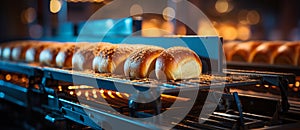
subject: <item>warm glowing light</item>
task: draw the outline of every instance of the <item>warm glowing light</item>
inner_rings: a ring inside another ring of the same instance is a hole
[[[269,85],[264,85],[264,87],[269,88]]]
[[[241,10],[238,14],[238,19],[240,24],[248,24],[247,18],[246,17],[248,13],[248,11],[246,10]]]
[[[34,8],[30,7],[31,8],[28,8],[21,13],[21,21],[24,23],[28,24],[33,22],[36,18],[36,12]]]
[[[165,33],[162,35],[172,35],[174,30],[174,26],[172,22],[165,22],[161,25],[163,26],[161,27],[163,31],[162,33]]]
[[[178,26],[176,31],[177,35],[186,35],[186,31],[187,31],[185,26],[183,25],[179,26]]]
[[[103,94],[104,92],[103,88],[102,90],[101,88],[100,93]]]
[[[295,87],[299,87],[300,86],[300,82],[298,81],[295,82]]]
[[[24,82],[22,83],[27,82],[27,78],[26,77],[22,77],[21,80],[21,82]]]
[[[149,37],[157,37],[162,36],[161,31],[161,30],[158,25],[160,24],[160,21],[156,19],[149,19],[151,20],[146,20],[142,22],[142,36]]]
[[[238,33],[235,27],[228,25],[224,25],[220,27],[219,32],[222,37],[226,40],[235,40],[237,38],[238,34]]]
[[[37,84],[35,84],[34,87],[35,89],[39,89],[39,85]]]
[[[50,12],[53,13],[58,13],[60,10],[62,6],[62,2],[59,0],[50,0]]]
[[[123,94],[128,98],[129,98],[129,94],[125,93]]]
[[[93,88],[92,86],[81,85],[79,86],[68,86],[68,89],[80,89]]]
[[[260,87],[260,84],[256,84],[256,87]]]
[[[143,8],[138,4],[133,4],[130,8],[130,14],[131,16],[138,15],[144,14],[143,13]]]
[[[103,94],[105,93],[101,93],[101,96],[104,98],[108,98]]]
[[[277,87],[275,86],[270,86],[274,89]]]
[[[198,24],[198,30],[197,34],[200,35],[216,35],[216,33],[213,27],[213,25],[211,25],[211,23],[205,20],[200,20]]]
[[[69,94],[72,95],[75,93],[72,91],[70,91]]]
[[[164,19],[170,21],[174,19],[175,17],[175,10],[174,9],[170,7],[166,7],[163,11],[162,14]]]
[[[238,34],[238,38],[241,40],[248,40],[250,38],[251,34],[250,27],[241,25],[242,26],[238,26],[237,30]]]
[[[11,80],[11,75],[9,74],[8,73],[5,77],[6,80],[9,81]]]
[[[247,13],[247,20],[249,24],[253,25],[259,23],[260,19],[260,16],[258,12],[254,10],[250,11]]]
[[[95,94],[94,93],[93,98],[97,98],[99,97]]]
[[[226,13],[229,9],[229,4],[227,0],[217,0],[216,4],[215,2],[215,7],[218,12],[221,13]]]
[[[115,97],[110,90],[109,92],[108,90],[108,94],[111,98],[115,98]]]
[[[61,91],[62,91],[62,86],[58,86],[58,90]]]
[[[78,96],[81,96],[82,92],[81,94],[81,91],[79,91],[75,94]]]
[[[161,93],[161,97],[174,99],[177,100],[185,101],[189,101],[191,99],[187,98],[184,98],[170,95],[162,94]]]
[[[158,28],[146,28],[148,29],[143,29],[142,32],[142,36],[149,37],[158,37],[163,35],[162,32],[162,30]]]
[[[121,98],[123,98],[123,96],[119,93],[121,92],[116,92],[116,95]]]
[[[92,90],[92,93],[95,94],[96,94],[96,90]]]
[[[87,90],[85,93],[85,97],[89,97],[89,92]]]
[[[299,89],[300,88],[293,88],[293,89],[296,93]]]

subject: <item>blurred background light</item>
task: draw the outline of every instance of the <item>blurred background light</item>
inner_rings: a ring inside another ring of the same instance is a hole
[[[22,23],[27,24],[29,24],[36,20],[36,15],[37,17],[36,12],[36,10],[34,8],[30,7],[28,8],[23,11],[22,11],[21,15],[21,19]]]
[[[138,4],[133,4],[130,8],[130,14],[131,16],[138,15],[144,14],[143,13],[143,8]]]
[[[162,14],[164,19],[168,21],[170,21],[174,19],[175,17],[175,10],[171,7],[167,7],[163,10]]]
[[[60,10],[62,6],[62,2],[59,0],[50,0],[50,12],[53,13],[58,13]]]

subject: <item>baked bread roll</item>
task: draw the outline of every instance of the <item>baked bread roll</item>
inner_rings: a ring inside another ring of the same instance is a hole
[[[21,43],[21,41],[14,41],[6,43],[5,43],[2,49],[2,59],[7,60],[12,60],[12,51],[14,47]]]
[[[276,49],[284,43],[285,42],[277,41],[273,41],[269,42],[265,42],[260,45],[256,48],[251,53],[248,61],[254,63],[262,63],[273,64],[274,62],[275,53],[274,53]]]
[[[228,57],[231,57],[234,49],[240,42],[234,41],[235,42],[224,43],[223,46],[223,51],[225,52],[223,52],[225,55],[226,60],[229,61],[232,59]]]
[[[50,46],[51,46],[51,43],[49,42],[37,41],[35,44],[31,45],[31,47],[27,49],[26,53],[25,54],[25,61],[30,63],[31,62],[39,62],[39,59],[41,51]]]
[[[0,47],[0,59],[4,58],[3,57],[3,53],[2,55],[4,49],[6,45],[5,43],[2,43]]]
[[[164,49],[160,47],[153,46],[149,46],[140,49],[132,53],[126,60],[124,64],[124,72],[125,76],[129,77],[132,79],[138,79],[142,78],[153,77],[154,79],[155,75],[154,71],[155,69],[155,64],[156,60]]]
[[[107,43],[101,42],[103,43],[96,43],[82,46],[73,56],[72,59],[72,65],[73,69],[78,70],[90,70],[92,69],[92,65],[94,57],[97,56],[102,49],[106,47],[104,46],[110,46],[113,44]]]
[[[72,57],[75,50],[75,44],[73,43],[65,43],[65,45],[61,48],[56,57],[55,61],[57,66],[60,67],[72,67]]]
[[[16,45],[12,50],[11,56],[12,60],[17,61],[23,61],[25,60],[26,52],[30,47],[31,46],[36,42],[34,41],[21,41],[20,44]]]
[[[63,46],[63,44],[55,42],[52,42],[51,46],[49,46],[41,51],[39,58],[39,62],[44,65],[53,66],[57,65],[56,64],[55,60],[58,53]]]
[[[136,45],[128,44],[118,44],[118,45],[110,47],[111,48],[106,48],[105,51],[100,52],[99,55],[94,58],[93,63],[93,70],[95,70],[95,72],[106,73],[113,73],[115,74],[124,75],[124,63],[131,53],[143,47],[146,47],[146,45],[140,45],[134,44]]]
[[[72,66],[72,60],[73,54],[79,50],[80,48],[80,47],[92,45],[89,43],[66,43],[62,49],[61,47],[61,49],[57,55],[56,58],[56,64],[58,67],[62,67],[71,68]]]
[[[197,78],[201,75],[202,69],[202,63],[200,59],[196,53],[188,48],[184,47],[171,47],[164,51],[163,51],[161,55],[157,58],[155,66],[155,72],[158,79],[163,80],[161,79],[174,80],[179,80],[184,79]]]
[[[287,43],[286,43],[277,48],[274,55],[274,64],[283,65],[292,65],[296,66],[298,65],[299,51],[300,47],[300,43],[294,42],[289,42]]]
[[[261,41],[251,41],[247,42],[241,43],[237,45],[236,46],[233,50],[233,52],[229,55],[228,56],[228,61],[233,61],[246,62],[250,60],[248,59],[252,50],[256,48],[257,46],[261,44]]]

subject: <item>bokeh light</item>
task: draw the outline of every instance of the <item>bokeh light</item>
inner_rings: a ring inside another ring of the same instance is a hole
[[[217,0],[215,4],[215,9],[216,7],[217,12],[222,13],[226,13],[229,9],[229,4],[227,0]]]
[[[133,4],[130,8],[130,14],[131,16],[138,15],[144,14],[143,13],[143,8],[138,4]]]
[[[62,2],[59,0],[50,0],[50,12],[53,13],[58,13],[60,10],[62,6]]]
[[[260,19],[260,16],[258,12],[254,10],[252,10],[248,12],[247,15],[247,20],[249,24],[253,25],[259,23]]]
[[[174,19],[175,17],[175,10],[174,9],[170,7],[166,7],[163,11],[162,14],[164,19],[170,21]]]
[[[249,26],[241,25],[240,24],[237,28],[238,35],[238,39],[243,40],[248,40],[251,36],[251,31]]]
[[[33,24],[35,25],[31,25],[29,28],[29,35],[31,38],[35,38],[36,39],[41,38],[43,34],[43,30],[42,26],[38,24]]]
[[[36,12],[36,10],[34,8],[30,7],[26,9],[27,10],[22,11],[21,16],[21,21],[25,24],[29,24],[36,20],[36,15],[37,17]]]

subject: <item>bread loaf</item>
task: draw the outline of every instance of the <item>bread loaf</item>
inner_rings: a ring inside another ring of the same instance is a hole
[[[12,51],[11,56],[12,60],[17,61],[23,61],[25,60],[26,52],[30,47],[36,43],[36,41],[22,41],[12,49]]]
[[[95,44],[85,45],[79,48],[79,50],[73,55],[72,60],[72,65],[73,69],[78,70],[85,70],[89,69],[90,70],[92,69],[92,65],[94,57],[100,54],[98,53],[106,46],[111,46],[111,44],[107,43],[93,43]]]
[[[25,54],[25,61],[28,62],[39,62],[39,59],[41,51],[45,49],[46,48],[51,45],[51,42],[47,42],[37,41],[36,43],[30,46],[27,50]]]
[[[174,80],[188,79],[193,78],[198,78],[200,75],[202,71],[202,63],[200,59],[195,52],[185,47],[171,47],[164,51],[163,51],[161,55],[157,58],[155,66],[155,70],[157,78],[161,80],[163,79]]]
[[[72,58],[74,53],[78,51],[81,47],[86,46],[92,45],[89,43],[66,43],[61,49],[57,55],[56,58],[56,64],[58,67],[62,67],[71,68],[72,66]]]
[[[4,48],[5,50],[6,46],[10,45],[7,43],[1,43],[0,50],[0,59],[4,59],[3,56],[4,58],[3,52],[4,54]]]
[[[274,52],[277,48],[283,44],[284,42],[279,41],[273,42],[273,41],[271,42],[265,42],[260,45],[252,51],[249,58],[249,62],[256,63],[262,63],[273,64],[274,62],[275,53]]]
[[[238,44],[233,50],[232,54],[228,57],[229,59],[227,60],[232,61],[247,62],[249,59],[250,54],[257,46],[261,44],[261,41],[248,41],[250,42],[246,42]]]
[[[140,49],[132,53],[126,60],[124,64],[124,70],[125,76],[129,77],[132,79],[137,79],[151,77],[155,78],[155,73],[154,71],[155,67],[155,63],[157,58],[161,53],[164,49],[159,47],[153,46],[149,46]]]
[[[299,54],[300,43],[294,42],[290,42],[286,43],[277,48],[274,53],[274,64],[283,65],[292,65],[297,66],[298,62]]]
[[[21,43],[20,41],[14,41],[6,43],[5,43],[2,49],[2,59],[7,60],[12,60],[12,51],[14,47]]]
[[[130,54],[136,50],[140,49],[142,47],[146,47],[145,45],[141,45],[125,44],[119,44],[115,46],[113,46],[110,48],[104,49],[107,50],[102,52],[98,55],[100,56],[96,56],[93,61],[93,68],[96,72],[105,73],[112,73],[122,75],[124,75],[124,64],[125,60],[129,57]]]
[[[56,66],[56,64],[55,60],[58,53],[63,46],[63,44],[55,42],[51,42],[51,46],[49,46],[41,51],[39,58],[39,62],[44,65],[52,66]]]

